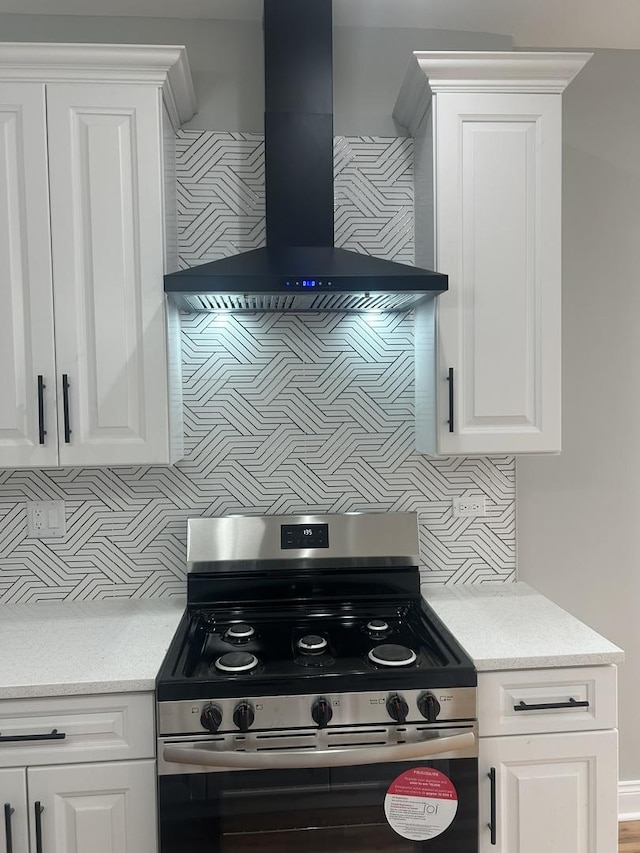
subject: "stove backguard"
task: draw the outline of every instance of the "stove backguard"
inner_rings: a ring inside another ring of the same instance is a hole
[[[340,515],[234,516],[189,520],[187,550],[189,604],[221,606],[224,602],[247,605],[267,600],[289,606],[305,602],[332,601],[358,601],[377,597],[395,600],[416,599],[420,596],[418,526],[416,513],[353,513]]]
[[[193,519],[188,522],[187,563],[189,573],[206,572],[214,568],[233,569],[246,569],[254,566],[294,564],[298,566],[322,568],[348,564],[365,566],[419,565],[418,521],[416,513],[348,513],[335,515],[239,516]]]

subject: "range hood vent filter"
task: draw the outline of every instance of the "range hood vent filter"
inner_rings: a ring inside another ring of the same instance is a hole
[[[313,312],[336,312],[367,313],[408,311],[425,298],[423,293],[396,293],[392,295],[386,294],[288,294],[225,294],[209,293],[185,295],[175,295],[174,300],[184,312],[292,312],[298,313]]]

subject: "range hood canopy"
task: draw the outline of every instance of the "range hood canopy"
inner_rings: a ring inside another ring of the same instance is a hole
[[[265,85],[265,161],[267,246],[166,275],[165,290],[180,308],[187,311],[235,310],[240,311],[395,311],[407,309],[448,289],[446,275],[334,247],[332,16],[332,0],[264,0]]]

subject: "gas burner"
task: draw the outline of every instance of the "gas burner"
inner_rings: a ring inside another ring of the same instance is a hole
[[[369,651],[368,656],[371,661],[377,665],[385,667],[400,667],[409,666],[416,662],[417,656],[414,651],[404,646],[395,644],[384,644],[375,647]]]
[[[322,636],[315,634],[309,634],[300,638],[297,642],[298,649],[305,655],[319,655],[326,651],[328,647],[328,641]]]
[[[247,642],[255,635],[255,631],[253,627],[246,623],[237,623],[230,626],[225,633],[223,639],[229,642],[237,644]]]
[[[216,660],[214,665],[217,670],[226,673],[243,673],[248,672],[256,668],[259,662],[256,656],[247,652],[231,652],[223,655]]]
[[[366,629],[370,636],[375,639],[381,638],[387,635],[391,630],[389,625],[384,619],[372,619],[366,624]]]

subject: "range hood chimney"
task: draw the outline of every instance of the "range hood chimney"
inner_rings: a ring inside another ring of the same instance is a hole
[[[332,0],[264,0],[265,92],[265,157],[267,246],[164,276],[165,290],[183,311],[237,310],[242,311],[405,311],[447,289],[446,275],[334,247],[332,15]]]

